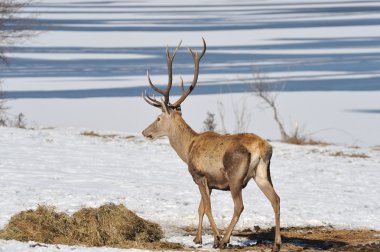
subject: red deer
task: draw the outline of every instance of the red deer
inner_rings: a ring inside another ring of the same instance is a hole
[[[203,38],[203,51],[199,54],[187,48],[193,58],[195,67],[193,79],[191,85],[185,90],[182,77],[181,81],[181,95],[178,100],[172,103],[168,100],[172,84],[172,67],[174,58],[181,44],[181,42],[171,55],[167,47],[166,54],[168,73],[168,83],[165,89],[160,89],[153,84],[148,72],[147,76],[150,86],[164,97],[160,100],[143,93],[144,100],[149,104],[162,110],[162,112],[151,125],[146,128],[142,133],[146,138],[153,139],[160,137],[167,136],[171,145],[182,160],[188,165],[188,169],[201,194],[201,199],[198,210],[199,216],[199,223],[194,243],[202,244],[202,226],[204,214],[208,217],[214,236],[214,248],[225,248],[229,241],[233,230],[243,210],[242,190],[252,178],[269,200],[274,210],[275,216],[275,235],[273,251],[279,251],[281,246],[280,223],[280,199],[273,187],[270,174],[270,161],[272,154],[272,147],[267,141],[256,135],[249,133],[230,135],[223,135],[212,132],[197,133],[184,121],[181,111],[181,104],[196,86],[199,72],[199,63],[206,51],[206,44]],[[210,194],[213,189],[230,191],[234,202],[234,211],[232,219],[222,238],[215,223],[211,210]]]

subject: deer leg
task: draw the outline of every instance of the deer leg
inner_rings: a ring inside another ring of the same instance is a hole
[[[197,244],[202,244],[202,229],[203,219],[205,211],[202,198],[201,199],[198,210],[199,218],[199,222],[196,236],[193,241]]]
[[[213,247],[215,248],[219,247],[221,237],[216,225],[214,219],[212,215],[211,208],[210,193],[210,189],[208,188],[207,181],[205,177],[204,177],[200,179],[199,183],[197,183],[202,197],[203,207],[204,205],[204,210],[209,220],[214,236],[214,243]]]
[[[205,210],[202,198],[201,196],[201,199],[198,210],[199,218],[199,222],[196,236],[193,241],[197,244],[202,244],[202,231],[203,219],[205,212]],[[210,188],[209,190],[211,195],[212,190]]]
[[[234,202],[234,211],[232,219],[228,228],[224,235],[222,242],[220,244],[220,248],[222,249],[226,247],[226,245],[230,242],[230,238],[233,230],[235,226],[238,221],[241,214],[244,208],[242,197],[242,191],[240,186],[238,189],[234,189],[230,188],[231,190],[232,197]]]
[[[244,208],[242,197],[242,191],[244,179],[247,173],[249,166],[251,155],[245,147],[241,145],[235,145],[228,149],[224,155],[223,160],[224,169],[228,178],[229,186],[233,200],[234,204],[234,211],[233,216],[229,225],[225,233],[222,241],[219,247],[222,249],[226,247],[227,243],[229,243],[232,232]]]
[[[205,209],[202,198],[201,196],[201,203],[200,201],[198,211],[199,217],[199,221],[198,225],[197,234],[194,239],[194,243],[198,244],[202,244],[202,234],[203,218],[205,214]],[[212,190],[210,188],[209,190],[211,195]]]
[[[231,234],[236,224],[237,223],[244,208],[242,197],[242,186],[245,176],[247,172],[250,161],[250,156],[245,148],[236,148],[232,151],[226,153],[224,157],[224,164],[227,175],[229,179],[229,185],[234,204],[234,211],[233,216],[229,225],[225,233],[222,241],[219,248],[225,248],[230,241]]]
[[[281,246],[280,223],[280,199],[276,192],[275,191],[271,182],[270,173],[268,172],[269,170],[269,161],[267,165],[265,162],[261,161],[260,162],[258,166],[256,176],[254,179],[258,186],[268,199],[270,201],[274,211],[275,215],[275,240],[274,244],[273,251],[280,251]]]

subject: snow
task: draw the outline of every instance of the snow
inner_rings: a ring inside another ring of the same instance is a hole
[[[167,72],[164,52],[166,45],[174,48],[181,39],[183,45],[199,50],[202,36],[207,40],[208,51],[202,60],[198,86],[183,104],[184,119],[197,131],[202,130],[207,111],[215,113],[219,131],[222,123],[218,115],[218,102],[224,105],[226,129],[235,132],[236,111],[246,111],[247,129],[273,141],[275,149],[272,165],[273,182],[282,200],[282,226],[329,225],[339,227],[380,229],[379,185],[380,152],[370,147],[380,144],[379,124],[380,26],[378,10],[380,3],[375,1],[318,0],[311,2],[291,0],[245,1],[204,0],[186,1],[173,0],[157,1],[92,0],[37,0],[23,15],[38,19],[39,27],[35,29],[39,36],[9,49],[9,66],[0,65],[1,85],[10,97],[7,103],[10,117],[22,112],[32,130],[0,128],[0,229],[17,212],[43,204],[55,205],[61,211],[71,213],[85,206],[98,206],[107,202],[122,203],[140,215],[164,226],[167,240],[193,246],[192,237],[187,235],[182,227],[196,227],[199,194],[185,166],[170,147],[167,140],[147,141],[139,134],[159,113],[139,97],[145,88],[150,93],[145,75],[148,69],[155,84],[167,83]],[[325,147],[313,146],[295,146],[279,143],[279,133],[270,110],[263,110],[261,100],[246,92],[256,73],[261,73],[265,80],[286,86],[290,92],[279,92],[277,99],[278,108],[286,128],[290,130],[297,124],[306,136],[338,144]],[[273,226],[273,212],[269,203],[253,182],[244,190],[245,208],[237,228]],[[0,240],[0,251],[120,251],[112,248],[90,248],[54,245],[29,247],[34,244]],[[216,221],[219,227],[226,227],[232,215],[232,201],[228,192],[214,192],[212,202]],[[184,48],[175,57],[173,81],[178,86],[180,73],[187,84],[192,81],[193,63]],[[92,130],[134,137],[127,140],[121,137],[107,140],[82,136],[81,132]],[[339,151],[348,154],[365,153],[369,158],[333,156]],[[212,247],[212,236],[208,234],[203,237],[206,250]],[[242,244],[255,242],[234,237],[231,242]]]
[[[26,209],[35,208],[40,204],[55,205],[59,211],[72,213],[85,206],[95,207],[108,202],[122,203],[142,217],[158,222],[164,228],[167,240],[182,243],[188,246],[193,246],[192,237],[187,235],[183,228],[197,226],[197,211],[200,195],[185,165],[171,148],[166,138],[153,141],[146,140],[140,135],[129,134],[122,132],[98,132],[102,134],[116,133],[119,137],[108,139],[80,135],[87,129],[50,129],[28,130],[9,128],[0,128],[0,146],[1,152],[0,201],[0,229],[4,226],[13,214]],[[380,229],[378,196],[380,192],[378,185],[380,161],[380,152],[369,148],[352,148],[340,146],[297,146],[273,142],[274,150],[271,168],[274,185],[281,198],[281,214],[282,226],[307,226],[330,225],[337,227]],[[252,228],[255,224],[265,228],[274,225],[271,204],[252,181],[243,192],[245,209],[237,225],[237,229]],[[229,192],[214,191],[212,199],[213,213],[217,224],[220,228],[227,227],[233,212],[232,201]],[[340,151],[346,154],[366,154],[370,158],[356,158],[333,155]],[[26,244],[2,241],[0,246],[4,251],[13,244],[25,248]],[[212,248],[212,235],[206,235],[204,248]],[[243,239],[233,238],[233,242],[240,243],[248,242]],[[209,226],[205,219],[205,227]]]
[[[12,240],[10,241],[0,240],[0,252],[23,252],[27,251],[40,252],[70,252],[74,251],[83,252],[87,251],[96,252],[121,252],[126,250],[114,248],[104,247],[91,247],[91,248],[80,246],[53,245],[43,244],[39,244],[32,242],[25,243]],[[144,250],[132,249],[128,249],[128,252],[133,252],[146,251]]]
[[[279,94],[277,98],[278,110],[288,130],[293,129],[297,123],[300,127],[301,133],[315,139],[320,139],[331,142],[349,145],[370,146],[380,144],[378,125],[380,125],[380,116],[375,113],[360,113],[355,109],[377,108],[380,92],[340,92],[332,91],[328,92],[285,92]],[[139,133],[153,121],[160,111],[145,103],[143,99],[139,97],[121,97],[70,99],[55,98],[47,99],[31,99],[13,100],[8,103],[15,111],[22,111],[26,116],[28,125],[35,127],[60,125],[62,127],[85,127],[100,130],[104,129]],[[189,96],[182,106],[183,113],[190,125],[196,130],[202,130],[207,110],[216,114],[218,131],[222,129],[219,113],[218,102],[223,104],[225,112],[225,124],[228,131],[233,133],[236,129],[236,120],[234,110],[242,111],[245,107],[246,118],[250,118],[248,131],[256,133],[270,139],[280,139],[279,131],[273,119],[272,111],[265,108],[259,99],[250,94],[237,94],[206,95]],[[31,119],[30,114],[35,114]],[[173,100],[178,99],[174,95]],[[38,113],[34,113],[38,107]]]

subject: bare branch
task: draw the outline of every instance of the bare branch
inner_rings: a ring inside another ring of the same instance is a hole
[[[221,119],[222,133],[226,134],[227,132],[225,124],[225,118],[224,120],[225,114],[225,109],[223,103],[221,101],[217,101],[217,106],[220,119]]]
[[[1,0],[0,5],[0,61],[7,63],[6,51],[7,47],[11,46],[15,44],[23,41],[29,38],[36,33],[31,30],[34,22],[30,17],[20,17],[22,9],[31,4],[31,0]]]
[[[274,115],[274,119],[276,122],[279,128],[281,136],[282,141],[286,141],[289,139],[289,135],[286,131],[280,118],[279,115],[276,104],[276,100],[277,96],[270,93],[270,86],[269,82],[265,81],[261,75],[260,73],[256,73],[254,77],[254,81],[252,87],[255,95],[264,101],[264,103],[270,107],[273,111]]]

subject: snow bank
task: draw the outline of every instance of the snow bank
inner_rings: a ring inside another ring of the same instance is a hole
[[[192,237],[182,237],[184,227],[197,227],[197,211],[200,195],[184,163],[178,158],[165,139],[150,142],[137,135],[124,139],[130,134],[120,133],[121,137],[108,139],[80,135],[85,129],[65,129],[25,130],[9,128],[0,128],[0,148],[1,152],[0,171],[1,198],[0,207],[0,227],[3,227],[13,214],[29,208],[36,208],[40,203],[57,206],[57,210],[72,213],[83,207],[96,207],[107,202],[122,203],[142,217],[159,223],[164,227],[168,240],[191,244]],[[338,146],[296,146],[274,142],[274,153],[272,161],[272,174],[274,185],[281,198],[282,226],[331,225],[338,227],[356,228],[361,227],[380,229],[378,196],[380,192],[377,182],[380,170],[380,152],[367,148],[358,149]],[[255,225],[267,227],[273,226],[273,212],[269,202],[252,181],[243,192],[245,209],[237,226],[238,229],[251,228]],[[231,195],[227,192],[214,191],[212,199],[214,216],[218,226],[222,228],[228,225],[233,211]],[[356,158],[347,156],[361,153],[367,154],[370,158]],[[342,151],[346,156],[337,155]]]

